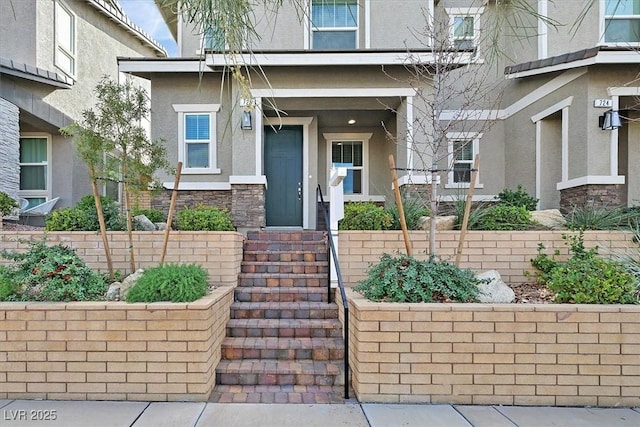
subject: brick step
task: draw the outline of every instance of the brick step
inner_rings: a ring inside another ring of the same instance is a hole
[[[338,318],[338,309],[335,303],[314,302],[301,301],[297,302],[234,302],[231,306],[231,318],[238,319],[333,319]]]
[[[325,236],[325,232],[321,231],[306,230],[292,231],[284,231],[280,232],[272,231],[254,231],[247,231],[247,240],[257,240],[280,241],[323,241]]]
[[[342,386],[320,386],[290,385],[216,385],[208,401],[214,403],[271,403],[312,404],[340,404],[345,403]]]
[[[267,337],[263,338],[243,337],[226,337],[222,343],[222,358],[228,360],[259,359],[295,360],[308,359],[319,361],[333,360],[340,361],[344,358],[344,343],[342,338],[289,338]]]
[[[322,241],[281,241],[259,240],[245,240],[242,248],[246,251],[291,252],[298,252],[319,253],[328,251],[326,244]]]
[[[269,273],[292,274],[327,274],[329,270],[329,266],[327,261],[243,261],[241,265],[241,273]]]
[[[248,287],[242,286],[235,289],[234,293],[236,302],[242,302],[328,302],[327,288],[317,286],[311,287]]]
[[[339,319],[230,319],[226,327],[227,337],[269,337],[292,338],[342,338],[342,328]]]
[[[322,261],[327,262],[328,258],[326,249],[317,252],[309,251],[272,251],[268,252],[256,250],[246,250],[245,248],[244,253],[243,260],[247,262],[296,262],[300,261],[309,262],[315,262]]]
[[[241,273],[237,276],[239,280],[238,285],[239,288],[264,287],[271,288],[310,288],[327,287],[328,273],[309,273],[305,274],[291,273]]]
[[[344,384],[343,368],[341,364],[327,361],[298,360],[294,361],[286,360],[270,360],[246,359],[244,360],[221,360],[216,369],[216,384],[227,385],[315,385],[330,386]]]

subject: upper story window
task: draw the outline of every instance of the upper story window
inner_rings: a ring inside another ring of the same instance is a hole
[[[312,0],[311,5],[311,17],[312,49],[330,49],[339,50],[356,49],[358,42],[358,7],[357,0]]]
[[[178,128],[179,136],[178,159],[183,162],[183,174],[216,174],[221,172],[217,167],[217,161],[216,154],[217,150],[216,131],[216,114],[220,106],[216,104],[178,104],[173,105],[174,111],[178,112]]]
[[[57,67],[70,76],[76,76],[76,16],[62,3],[56,0],[55,7],[55,57],[54,62]]]
[[[457,49],[475,49],[478,45],[480,30],[480,17],[485,8],[447,8],[446,11],[449,17],[450,37],[453,47]]]
[[[640,43],[640,0],[605,0],[604,37],[604,42],[615,43],[630,43],[635,45]]]

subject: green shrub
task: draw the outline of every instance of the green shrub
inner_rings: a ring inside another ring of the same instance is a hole
[[[388,254],[383,254],[379,263],[370,266],[367,272],[368,277],[359,283],[354,289],[370,300],[375,301],[404,302],[421,302],[444,301],[472,302],[477,300],[478,286],[481,282],[471,270],[466,270],[442,261],[437,261],[433,258],[423,261],[404,255],[394,257]]]
[[[15,300],[19,291],[19,287],[13,277],[13,272],[9,268],[0,265],[0,301],[6,301]]]
[[[235,231],[231,216],[228,211],[213,207],[199,206],[193,209],[186,208],[178,212],[176,220],[178,229],[188,231]]]
[[[418,230],[420,223],[420,217],[429,216],[429,210],[419,198],[408,198],[403,200],[403,207],[406,224],[409,230]],[[386,210],[392,217],[392,221],[390,229],[397,230],[401,229],[399,214],[397,204],[386,206]]]
[[[578,231],[581,230],[610,230],[630,228],[634,223],[634,219],[637,220],[638,214],[636,210],[627,208],[622,206],[612,207],[590,204],[582,206],[574,206],[571,212],[565,217],[567,229]]]
[[[518,185],[516,190],[505,189],[497,195],[498,203],[517,207],[524,206],[527,210],[532,211],[536,210],[538,201],[535,197],[529,195],[524,189],[522,185]]]
[[[531,225],[531,213],[523,206],[517,206],[502,204],[487,208],[482,214],[477,223],[473,224],[473,227],[469,226],[469,229],[484,230],[527,230]]]
[[[393,219],[391,214],[385,210],[385,208],[377,205],[372,202],[349,202],[344,204],[344,218],[339,221],[339,230],[387,230],[391,227]]]
[[[0,253],[2,257],[13,261],[13,265],[7,267],[10,279],[18,286],[15,299],[25,301],[90,301],[103,299],[107,289],[107,284],[102,276],[88,268],[82,259],[78,256],[74,250],[61,244],[47,246],[44,240],[29,242],[29,249],[23,253],[4,251]]]
[[[205,270],[201,266],[193,264],[165,264],[167,265],[147,269],[129,291],[126,298],[127,302],[156,302],[160,301],[183,302],[190,302],[198,299],[205,295],[208,291],[208,276]]]
[[[46,218],[45,227],[46,231],[96,231],[100,230],[98,217],[94,199],[92,195],[87,195],[82,197],[76,206],[72,208],[64,208],[54,211]],[[112,231],[121,231],[125,229],[125,219],[115,201],[108,197],[102,195],[101,200],[105,223],[107,230]]]
[[[17,201],[10,197],[7,193],[0,191],[0,221],[3,216],[10,214],[13,210],[13,209],[18,207]]]
[[[568,302],[582,304],[639,304],[637,279],[625,269],[621,263],[599,257],[597,247],[587,250],[584,246],[583,233],[580,234],[568,237],[563,235],[564,240],[569,240],[570,251],[571,257],[565,262],[560,262],[542,253],[543,246],[539,246],[539,253],[536,259],[532,260],[532,264],[541,270],[538,279],[540,283],[544,284],[555,293],[555,300],[560,303]]]
[[[140,215],[144,215],[153,223],[159,223],[165,220],[163,211],[159,209],[141,209],[137,208],[132,210],[132,216],[134,217]]]
[[[467,229],[472,230],[482,229],[479,228],[484,216],[487,212],[489,208],[495,206],[495,202],[480,201],[482,202],[473,202],[469,213]],[[454,205],[454,209],[452,215],[456,215],[456,222],[454,226],[455,229],[460,230],[463,222],[465,209],[465,200],[457,200]]]

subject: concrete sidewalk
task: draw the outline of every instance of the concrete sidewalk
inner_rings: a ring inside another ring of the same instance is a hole
[[[177,402],[171,403],[97,401],[49,401],[27,400],[0,400],[0,427],[31,426],[98,427],[186,427],[235,426],[260,427],[331,427],[335,426],[372,427],[420,426],[467,427],[634,427],[640,426],[640,409],[620,408],[584,408],[538,407],[428,405],[382,404],[366,404],[352,403],[327,405],[283,404],[228,404]]]

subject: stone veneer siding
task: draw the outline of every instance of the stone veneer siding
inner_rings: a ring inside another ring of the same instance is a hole
[[[231,212],[234,224],[238,229],[259,229],[265,227],[266,223],[265,202],[265,186],[261,184],[234,184],[231,191],[232,195],[231,199],[232,203]]]
[[[621,194],[624,189],[623,185],[616,185],[612,184],[604,185],[599,185],[589,184],[561,190],[560,209],[563,213],[571,212],[575,206],[583,206],[590,205],[610,207],[619,206],[622,202]]]
[[[230,212],[232,207],[232,195],[230,190],[179,190],[176,200],[176,210],[174,214],[186,207],[194,208],[200,205],[211,207],[209,206],[225,209]],[[163,190],[158,194],[153,196],[151,203],[152,208],[161,210],[168,214],[172,194],[172,190]]]
[[[0,399],[105,400],[160,401],[207,401],[215,384],[215,369],[221,358],[221,343],[226,334],[226,325],[230,316],[230,307],[233,300],[233,287],[225,286],[213,290],[211,294],[192,303],[141,303],[129,304],[121,302],[27,303],[0,303]]]
[[[19,157],[19,137],[20,133],[19,126],[19,111],[18,107],[0,97],[0,190],[15,198],[18,194],[20,178]]]
[[[353,388],[359,401],[368,402],[403,403],[581,406],[640,406],[640,307],[623,305],[517,304],[420,304],[374,303],[347,288],[350,311],[350,361]]]
[[[533,280],[524,273],[535,273],[530,260],[536,257],[539,242],[546,246],[545,253],[551,254],[558,249],[561,258],[568,256],[568,246],[561,236],[569,231],[564,231],[527,231],[511,232],[489,231],[469,231],[466,236],[461,259],[461,267],[471,269],[477,272],[496,269],[501,275],[503,280],[508,283],[521,283]],[[347,286],[352,286],[366,277],[366,270],[369,265],[378,261],[383,253],[406,253],[402,231],[340,231],[338,248],[342,275]],[[602,231],[587,231],[584,235],[585,245],[589,247],[598,246],[602,248],[601,253],[606,253],[606,249],[637,251],[637,244],[633,242],[633,233]],[[454,262],[460,231],[438,231],[436,241],[437,255],[446,260]],[[426,252],[429,246],[429,233],[424,231],[409,231],[414,256],[423,260],[427,257]]]
[[[165,258],[165,263],[195,263],[203,266],[208,273],[211,283],[218,285],[236,286],[242,259],[243,234],[234,232],[207,232],[171,231]],[[47,232],[46,237],[48,243],[53,244],[60,242],[72,247],[91,269],[105,271],[104,251],[100,234],[95,232]],[[164,231],[155,232],[133,232],[136,263],[142,268],[159,265],[164,237]],[[115,271],[119,270],[124,274],[130,273],[127,232],[107,232]],[[9,232],[0,232],[0,250],[25,250],[27,246],[17,240],[41,240],[44,233],[35,231]],[[9,262],[0,258],[0,264]]]

